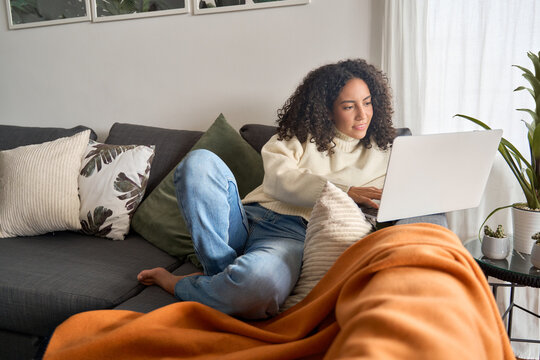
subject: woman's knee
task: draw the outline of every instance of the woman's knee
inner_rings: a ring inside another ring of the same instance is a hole
[[[263,278],[258,283],[256,287],[244,287],[239,290],[237,294],[237,302],[233,305],[232,313],[233,315],[248,319],[260,319],[274,316],[278,314],[281,303],[280,289],[274,285],[276,283],[269,282],[267,278]]]
[[[261,318],[273,316],[279,312],[279,308],[289,294],[293,285],[291,281],[287,281],[288,276],[283,271],[283,267],[278,267],[271,269],[264,267],[252,270],[248,273],[244,272],[238,273],[233,272],[229,274],[231,281],[237,285],[237,290],[235,304],[236,309],[233,311],[236,315],[247,318]]]
[[[221,159],[211,151],[203,149],[199,149],[190,151],[177,167],[174,174],[174,184],[176,188],[184,188],[199,185],[212,174],[224,166],[226,167]]]

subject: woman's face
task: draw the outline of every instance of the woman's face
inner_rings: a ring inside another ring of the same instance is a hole
[[[360,139],[364,138],[371,121],[373,114],[373,110],[370,91],[366,83],[362,80],[358,78],[354,78],[347,82],[341,91],[333,106],[332,119],[335,123],[335,127],[342,133],[348,136],[356,139]]]

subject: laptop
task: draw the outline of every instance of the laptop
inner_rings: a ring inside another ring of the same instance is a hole
[[[419,216],[465,209],[477,207],[481,201],[502,134],[502,130],[489,130],[397,137],[394,141],[391,152],[382,194],[378,210],[362,208],[368,219],[384,222]]]

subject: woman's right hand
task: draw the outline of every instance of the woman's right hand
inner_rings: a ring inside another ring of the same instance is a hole
[[[372,200],[381,200],[382,190],[375,187],[350,187],[350,188],[347,194],[354,200],[357,204],[369,207],[378,209],[379,205]]]

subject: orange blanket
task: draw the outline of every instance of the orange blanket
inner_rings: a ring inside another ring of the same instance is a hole
[[[345,359],[515,359],[495,303],[482,271],[453,233],[439,226],[428,224],[414,224],[390,227],[371,234],[348,249],[303,302],[274,318],[257,322],[247,322],[239,320],[197,303],[181,302],[164,307],[147,314],[110,310],[86,312],[73,316],[57,328],[46,351],[45,360],[70,359],[225,359]]]

